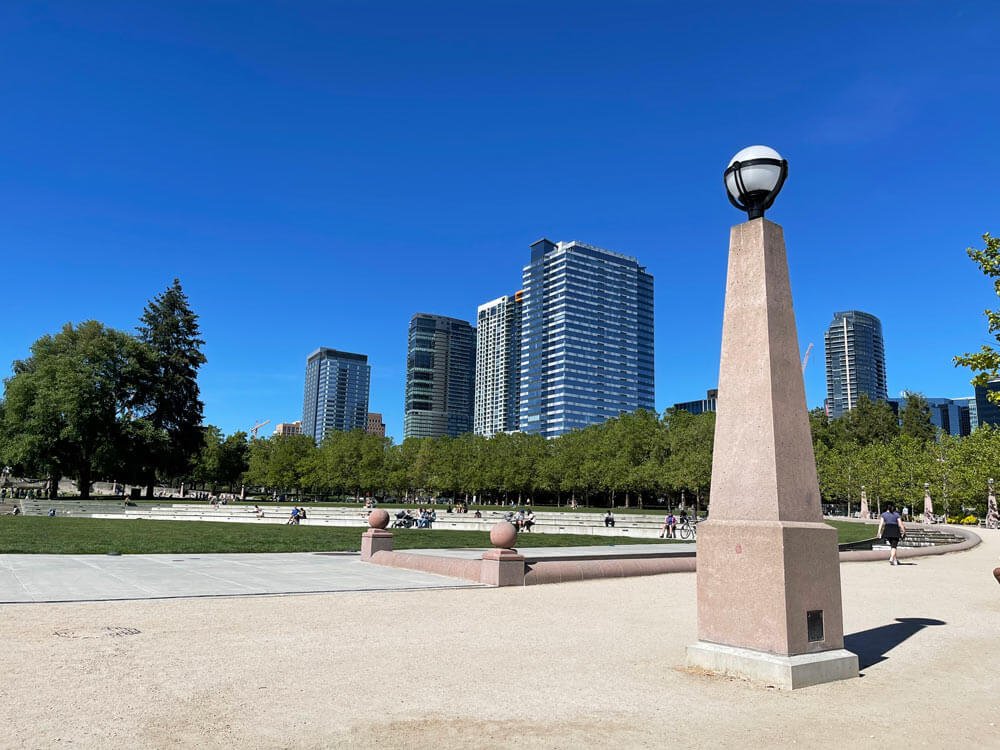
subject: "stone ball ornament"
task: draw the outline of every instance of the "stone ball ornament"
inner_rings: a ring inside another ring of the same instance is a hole
[[[754,145],[742,149],[733,157],[724,173],[724,182],[730,202],[741,211],[746,211],[750,220],[763,217],[765,210],[769,209],[782,188],[788,173],[788,163],[778,152],[768,146]]]
[[[516,541],[517,535],[517,531],[513,524],[505,521],[502,521],[495,524],[490,531],[490,541],[496,547],[509,549],[513,547]]]
[[[385,529],[389,523],[389,515],[387,511],[383,509],[375,509],[368,515],[368,523],[371,528],[376,529]]]

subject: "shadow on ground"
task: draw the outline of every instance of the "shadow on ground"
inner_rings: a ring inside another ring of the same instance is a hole
[[[887,658],[885,654],[926,627],[945,625],[944,621],[927,618],[898,618],[894,623],[845,636],[844,643],[846,649],[855,653],[859,659],[859,668],[863,669],[883,661]]]

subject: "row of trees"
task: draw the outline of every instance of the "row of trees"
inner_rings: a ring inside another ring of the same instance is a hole
[[[13,375],[5,381],[4,399],[0,405],[0,460],[19,474],[48,477],[53,498],[62,477],[76,478],[82,497],[89,497],[92,480],[110,477],[145,486],[150,498],[157,477],[185,476],[206,442],[196,372],[205,361],[196,315],[191,311],[178,279],[174,284],[147,304],[134,335],[107,327],[96,321],[65,325],[57,334],[43,336],[32,345],[30,357],[13,363]]]
[[[577,502],[586,504],[640,506],[655,498],[669,497],[673,504],[686,499],[698,505],[709,498],[715,415],[669,411],[661,418],[642,410],[548,441],[538,436],[518,433],[486,439],[469,434],[456,438],[407,439],[399,446],[384,438],[357,432],[332,434],[318,447],[305,435],[251,441],[245,482],[279,492],[295,492],[327,497],[381,495],[405,497],[428,494],[488,502],[531,499],[535,504]],[[921,509],[925,482],[930,484],[937,504],[942,501],[954,512],[964,506],[980,508],[985,502],[987,479],[1000,463],[1000,432],[985,426],[966,439],[936,434],[925,398],[912,393],[898,415],[886,403],[864,400],[844,418],[829,421],[820,409],[810,415],[819,480],[824,502],[857,506],[863,486],[873,505],[890,500]]]
[[[862,487],[873,505],[889,500],[923,509],[924,484],[929,484],[936,511],[956,514],[965,507],[982,516],[986,500],[988,481],[1000,468],[1000,431],[985,424],[966,438],[936,433],[925,399],[912,393],[898,416],[885,402],[872,402],[863,397],[857,407],[840,419],[830,421],[818,410],[811,414],[813,439],[821,494],[826,502],[847,503],[857,508]]]
[[[458,437],[408,439],[396,446],[390,440],[358,431],[332,434],[318,447],[307,436],[290,436],[251,441],[246,483],[282,491],[295,491],[321,495],[388,495],[407,497],[420,493],[486,501],[526,500],[558,504],[568,502],[639,505],[663,494],[688,492],[695,502],[707,491],[710,481],[714,414],[694,416],[686,412],[670,412],[661,419],[649,411],[640,411],[551,440],[523,433],[501,434],[489,439],[469,434]]]

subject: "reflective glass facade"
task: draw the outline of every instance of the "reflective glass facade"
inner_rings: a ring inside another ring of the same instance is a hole
[[[976,411],[974,398],[964,397],[959,399],[941,398],[925,398],[930,412],[931,423],[938,429],[947,434],[958,436],[968,436],[973,429],[973,415]],[[891,398],[887,402],[898,416],[906,406],[906,398]]]
[[[708,389],[705,400],[675,403],[672,408],[676,410],[683,410],[695,415],[717,411],[718,389]]]
[[[330,431],[349,431],[355,429],[366,429],[369,401],[370,369],[366,355],[350,353],[327,348],[319,348],[307,358],[302,428],[303,434],[311,435],[319,444]]]
[[[1000,380],[992,380],[985,386],[975,386],[975,397],[972,405],[975,410],[975,423],[972,428],[987,424],[994,426],[1000,426],[1000,407],[989,399],[989,394],[1000,391]]]
[[[472,431],[476,349],[476,329],[466,321],[442,316],[417,313],[411,320],[409,329],[404,416],[404,437],[438,437],[446,435],[455,436]]]
[[[554,243],[544,238],[531,246],[531,261],[523,270],[523,295],[521,327],[519,430],[552,438],[638,409],[654,410],[653,278],[635,258],[575,241]]]
[[[880,319],[871,314],[855,310],[835,313],[834,318],[824,336],[826,354],[827,410],[829,416],[835,418],[841,416],[856,405],[860,396],[865,393],[871,401],[887,401],[887,395],[884,343]]]

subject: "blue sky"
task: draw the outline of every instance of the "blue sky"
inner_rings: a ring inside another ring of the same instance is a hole
[[[200,378],[207,420],[228,431],[301,418],[305,357],[319,345],[366,353],[372,365],[371,409],[385,413],[389,434],[401,438],[407,324],[417,310],[474,319],[476,305],[517,289],[534,239],[579,240],[637,256],[655,277],[657,407],[697,398],[716,384],[729,226],[741,220],[724,196],[721,173],[732,154],[747,144],[768,143],[790,160],[790,177],[769,217],[785,228],[801,345],[816,344],[805,378],[810,406],[825,397],[822,334],[836,309],[865,309],[883,319],[890,394],[909,388],[933,396],[970,395],[969,374],[952,366],[951,356],[988,342],[982,311],[998,299],[963,251],[986,231],[1000,234],[1000,57],[995,49],[1000,7],[996,2],[559,2],[11,2],[0,4],[0,250],[4,302],[0,316],[0,362],[5,371],[40,335],[89,318],[131,330],[147,300],[179,276],[201,321],[208,360]]]

